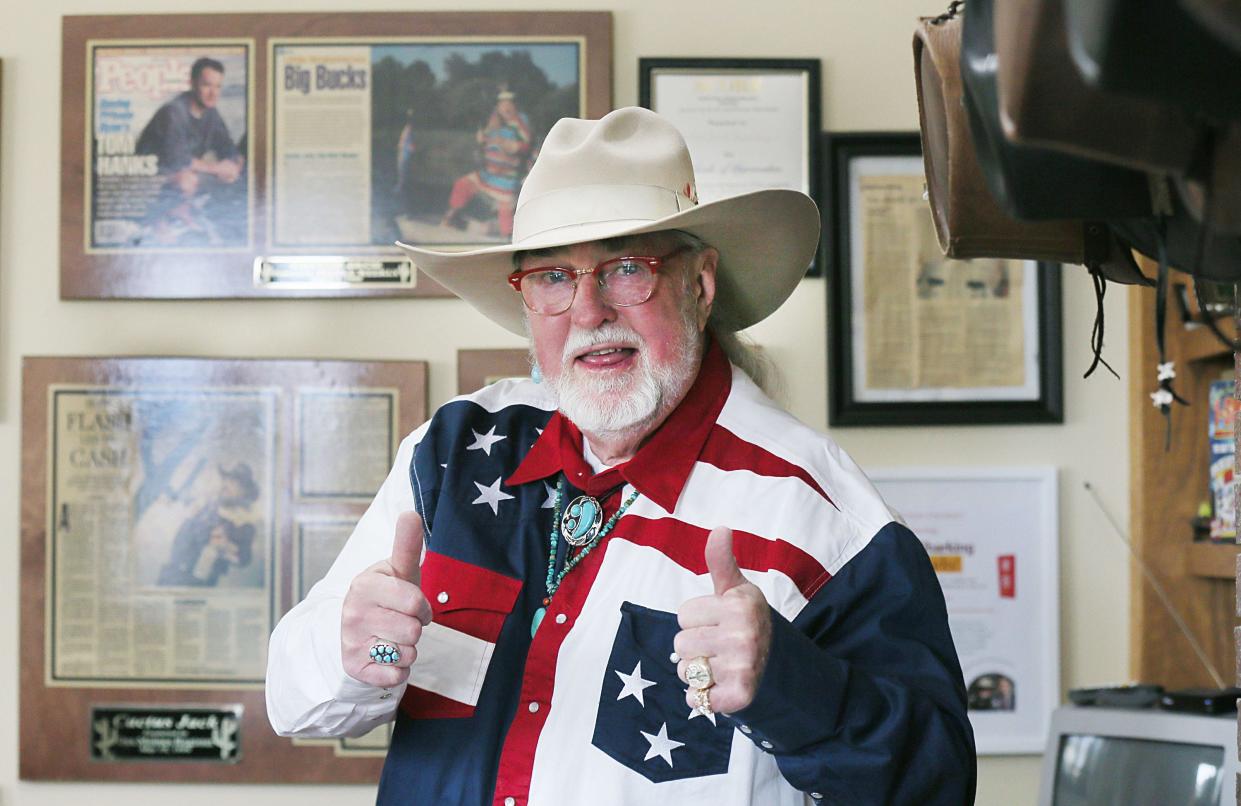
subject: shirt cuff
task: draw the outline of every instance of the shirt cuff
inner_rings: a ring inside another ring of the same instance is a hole
[[[843,703],[840,696],[847,683],[847,666],[840,660],[830,656],[774,609],[770,609],[772,628],[771,644],[766,665],[755,696],[750,705],[729,715],[739,724],[740,730],[767,752],[788,754],[823,740],[834,734]]]

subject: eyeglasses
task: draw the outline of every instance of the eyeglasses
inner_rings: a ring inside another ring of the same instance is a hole
[[[690,249],[689,245],[684,245],[661,257],[629,256],[606,259],[592,268],[580,270],[561,266],[537,267],[516,271],[508,277],[509,284],[522,295],[523,301],[528,309],[541,315],[556,315],[568,310],[575,297],[578,279],[584,275],[594,273],[603,302],[612,306],[627,307],[641,305],[650,299],[655,287],[658,273],[669,260]]]

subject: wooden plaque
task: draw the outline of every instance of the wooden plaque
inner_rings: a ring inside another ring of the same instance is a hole
[[[607,12],[306,13],[66,16],[63,25],[61,298],[169,298],[447,296],[448,292],[415,269],[393,243],[465,249],[508,242],[517,191],[549,127],[562,116],[598,118],[611,110],[611,15]]]
[[[382,762],[387,735],[362,741],[298,742],[276,736],[267,721],[263,687],[268,636],[275,623],[323,573],[391,467],[400,439],[426,418],[426,362],[385,362],[147,358],[26,358],[23,363],[20,773],[21,779],[216,782],[374,782]]]
[[[523,349],[458,349],[458,394],[468,394],[504,378],[515,377],[530,377],[531,367],[528,351]]]

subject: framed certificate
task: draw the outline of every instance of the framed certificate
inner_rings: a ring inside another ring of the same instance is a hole
[[[426,365],[422,362],[386,362],[108,358],[26,358],[23,365],[23,508],[22,512],[20,772],[23,779],[267,782],[373,782],[380,763],[339,742],[307,747],[273,735],[267,722],[263,691],[268,636],[278,620],[324,572],[389,472],[401,437],[426,418]]]
[[[1060,267],[1055,264],[1000,259],[950,260],[942,256],[933,228],[917,132],[831,133],[823,137],[829,278],[829,420],[834,426],[875,425],[1058,423],[1063,421]]]
[[[1051,713],[1060,702],[1059,654],[1058,499],[1056,469],[1049,467],[908,468],[873,469],[868,474],[888,504],[903,517],[926,549],[945,595],[950,626],[967,687],[968,709],[979,754],[1033,754],[1045,749]]]
[[[417,12],[393,13],[68,16],[63,26],[61,297],[66,298],[163,298],[445,296],[448,292],[420,274],[394,242],[464,249],[509,241],[516,197],[547,130],[560,117],[599,117],[611,109],[611,16],[605,12]]]
[[[665,116],[680,130],[687,142],[694,166],[699,201],[704,202],[761,189],[782,188],[799,190],[818,200],[818,139],[820,128],[820,63],[818,59],[644,58],[639,60],[640,104]],[[821,262],[817,260],[809,275],[819,275]]]

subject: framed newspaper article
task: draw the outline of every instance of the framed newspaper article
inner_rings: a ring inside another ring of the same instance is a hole
[[[386,362],[117,358],[26,358],[23,363],[22,512],[20,771],[23,779],[207,781],[374,781],[378,763],[340,742],[299,745],[274,735],[267,722],[263,691],[268,636],[280,616],[297,602],[329,566],[389,471],[401,438],[427,417],[425,362]]]
[[[829,420],[834,426],[877,425],[1063,423],[1060,267],[1055,264],[996,259],[954,260],[945,258],[938,246],[925,186],[918,132],[861,132],[824,134],[826,240],[829,244]]]
[[[453,249],[509,242],[516,196],[549,128],[559,117],[599,117],[611,109],[611,17],[609,12],[417,12],[385,13],[66,16],[63,25],[61,297],[66,298],[168,298],[442,296],[448,292],[423,275],[394,245],[398,241]]]
[[[889,505],[901,515],[927,550],[944,593],[951,632],[959,655],[967,691],[968,711],[980,755],[1040,753],[1046,744],[1051,714],[1060,701],[1059,654],[1058,497],[1055,467],[1027,467],[873,468],[867,473]]]

